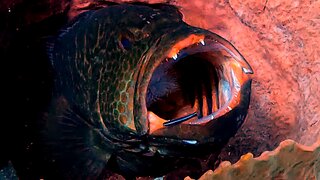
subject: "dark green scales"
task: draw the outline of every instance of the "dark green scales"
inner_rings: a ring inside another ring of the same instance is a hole
[[[165,55],[157,52],[165,52],[175,43],[177,39],[184,37],[188,33],[194,33],[201,30],[188,27],[185,23],[182,22],[181,15],[176,9],[170,6],[165,6],[164,9],[156,9],[144,6],[122,5],[87,13],[73,22],[72,26],[67,28],[60,36],[54,47],[52,54],[53,66],[59,70],[56,77],[62,77],[57,82],[59,91],[65,93],[68,101],[76,104],[83,111],[88,112],[93,119],[103,119],[105,124],[109,130],[115,129],[119,133],[124,133],[133,132],[132,129],[136,128],[136,133],[141,135],[147,133],[146,121],[145,117],[141,117],[140,96],[139,91],[134,92],[136,87],[137,83],[148,83],[146,82],[137,82],[138,78],[152,76],[151,71],[154,67],[156,61]],[[121,44],[123,39],[129,40],[131,44],[130,48],[126,48]],[[127,127],[132,124],[135,123],[135,127],[131,129]],[[177,33],[171,34],[167,34],[168,31]],[[183,35],[177,32],[184,31]]]

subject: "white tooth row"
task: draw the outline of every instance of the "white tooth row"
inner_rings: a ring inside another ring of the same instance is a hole
[[[172,57],[175,61],[178,57],[178,55],[179,51],[178,53],[173,55]],[[202,39],[199,41],[204,47],[205,44],[204,39]]]

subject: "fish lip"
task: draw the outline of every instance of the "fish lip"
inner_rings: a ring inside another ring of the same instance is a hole
[[[237,64],[241,67],[241,70],[244,81],[251,80],[251,75],[254,73],[250,65],[234,46],[229,42],[220,36],[216,34],[209,31],[204,30],[199,33],[190,33],[191,34],[195,34],[203,37],[206,44],[205,47],[209,46],[210,43],[213,43],[219,46],[213,48],[216,50],[223,50],[232,57]],[[148,111],[146,107],[146,97],[148,84],[151,79],[151,77],[155,70],[159,65],[165,58],[173,60],[173,57],[170,58],[170,50],[175,46],[173,45],[167,48],[167,53],[165,53],[160,57],[158,56],[156,61],[151,62],[154,63],[153,68],[151,68],[149,76],[144,77],[144,87],[140,86],[140,90],[138,92],[142,93],[142,97],[141,95],[139,101],[142,106],[142,116],[147,117]],[[204,125],[211,121],[228,112],[234,108],[230,109],[227,106],[227,110],[225,107],[225,112],[219,114],[219,116],[213,115],[207,117],[209,118],[196,121],[185,122],[181,124],[187,124],[192,126],[195,125]],[[200,46],[204,46],[200,41],[188,45],[178,51],[189,50],[193,50]],[[148,118],[145,118],[145,129],[144,134],[148,134],[152,135],[154,131],[150,131],[150,122]],[[202,52],[213,51],[211,49],[200,48],[200,51]],[[179,61],[179,55],[176,59],[176,61]],[[163,126],[163,129],[167,128]],[[147,64],[150,65],[150,63]],[[175,40],[178,41],[180,40]],[[240,88],[241,90],[241,85]]]

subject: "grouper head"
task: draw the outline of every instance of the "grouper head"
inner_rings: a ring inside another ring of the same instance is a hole
[[[183,23],[181,14],[176,7],[163,4],[122,4],[87,12],[79,16],[63,29],[49,50],[49,54],[55,75],[54,97],[49,111],[44,140],[54,149],[54,159],[68,177],[75,175],[98,177],[112,160],[120,173],[138,175],[159,174],[156,167],[175,159],[201,156],[219,150],[233,136],[244,121],[249,107],[252,69],[240,53],[227,41],[215,33]]]

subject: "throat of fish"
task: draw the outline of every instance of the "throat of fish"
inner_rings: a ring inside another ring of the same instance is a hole
[[[174,126],[189,125],[204,125],[224,115],[236,107],[240,102],[240,94],[241,86],[248,78],[247,74],[252,74],[253,72],[250,66],[232,45],[221,37],[217,37],[205,39],[204,36],[197,36],[190,40],[190,36],[185,39],[177,43],[171,50],[167,57],[155,68],[148,86],[146,95],[147,115],[149,123],[149,130],[150,134],[156,133],[156,131]]]

